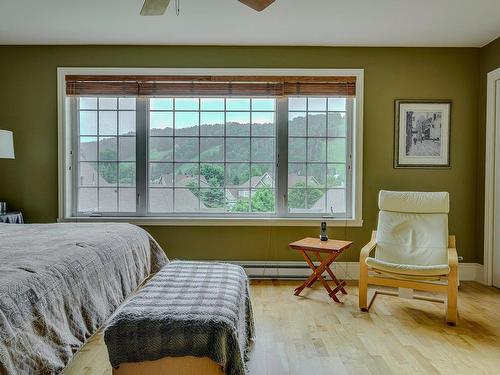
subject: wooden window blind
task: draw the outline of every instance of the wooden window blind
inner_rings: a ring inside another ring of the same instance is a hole
[[[102,95],[125,96],[257,96],[273,97],[294,96],[328,96],[351,97],[356,95],[356,77],[349,77],[306,76],[300,77],[278,76],[135,76],[113,75],[66,75],[66,95],[71,96],[85,96]]]

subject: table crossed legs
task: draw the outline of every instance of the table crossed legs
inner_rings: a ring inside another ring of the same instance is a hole
[[[295,289],[294,295],[298,295],[307,287],[311,287],[318,280],[319,280],[328,293],[328,294],[335,302],[340,303],[340,302],[336,295],[339,291],[343,294],[348,294],[344,288],[347,283],[343,280],[338,280],[330,268],[330,266],[341,253],[336,251],[332,252],[325,258],[322,257],[319,251],[316,251],[307,249],[297,249],[302,255],[313,272],[312,273],[305,282]],[[332,289],[322,275],[326,271],[328,274],[336,285],[335,289]],[[307,251],[316,253],[316,256],[320,262],[320,264],[317,268],[307,253]]]

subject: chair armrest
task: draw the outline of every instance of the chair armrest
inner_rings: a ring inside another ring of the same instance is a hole
[[[376,231],[374,231],[373,230],[371,239],[369,243],[368,243],[361,249],[360,254],[360,263],[364,265],[365,260],[375,248],[376,246],[376,239],[375,241],[376,235]]]
[[[457,269],[458,267],[458,256],[456,248],[448,248],[448,264],[450,268],[450,271],[452,268]]]
[[[448,265],[450,270],[447,277],[448,283],[448,287],[456,293],[460,282],[459,281],[458,257],[457,251],[455,247],[448,247]],[[455,308],[456,306],[456,299],[455,301]]]
[[[375,241],[371,241],[365,245],[361,250],[360,255],[360,262],[364,262],[364,261],[376,247],[376,243]]]
[[[448,265],[450,269],[449,278],[456,280],[458,279],[458,256],[456,248],[456,238],[454,235],[450,235],[449,237],[448,235]]]

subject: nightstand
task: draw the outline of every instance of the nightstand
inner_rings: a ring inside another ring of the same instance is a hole
[[[0,223],[15,224],[22,224],[24,223],[23,216],[21,211],[10,211],[12,212],[1,213],[0,216]]]

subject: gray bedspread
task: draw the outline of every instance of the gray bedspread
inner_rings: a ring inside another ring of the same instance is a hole
[[[168,264],[150,280],[138,293],[118,310],[106,328],[104,336],[112,366],[116,367],[125,362],[139,362],[167,357],[191,356],[208,357],[223,367],[227,375],[242,375],[246,372],[244,362],[254,336],[254,324],[248,286],[248,279],[243,269],[239,266],[221,263],[173,261]]]
[[[109,317],[133,290],[152,272],[158,271],[168,260],[159,245],[141,228],[127,224],[44,224],[22,225],[0,224],[0,374],[56,374],[62,370],[73,355],[84,343]]]

